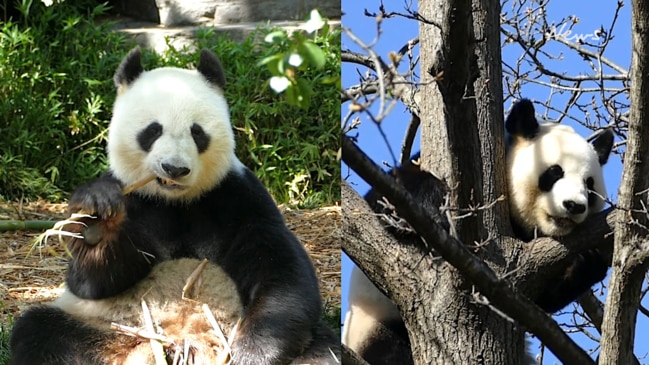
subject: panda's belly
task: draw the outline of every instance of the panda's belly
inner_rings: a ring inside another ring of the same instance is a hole
[[[81,299],[67,291],[53,304],[82,322],[106,332],[106,340],[101,345],[101,358],[108,364],[139,364],[150,363],[153,359],[150,341],[120,333],[111,328],[111,323],[142,329],[146,328],[142,302],[146,302],[156,333],[173,342],[163,344],[167,352],[184,351],[185,346],[189,346],[195,364],[204,363],[214,364],[221,363],[226,355],[223,342],[210,322],[205,312],[205,304],[227,338],[239,319],[243,309],[234,283],[228,275],[218,266],[208,263],[200,273],[191,290],[186,291],[183,299],[183,288],[189,278],[202,261],[194,259],[178,259],[163,262],[157,265],[149,275],[135,286],[118,296],[100,300],[89,300]]]

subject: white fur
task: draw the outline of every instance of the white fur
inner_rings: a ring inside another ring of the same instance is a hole
[[[190,174],[173,180],[183,188],[170,189],[163,187],[154,180],[138,190],[142,194],[170,199],[191,200],[216,186],[232,170],[238,171],[242,168],[234,153],[235,142],[230,122],[228,105],[220,89],[206,81],[197,71],[174,68],[160,68],[144,72],[131,84],[120,87],[114,107],[108,138],[108,153],[111,170],[126,186],[153,175],[163,178],[169,178],[161,167],[162,163],[191,168]],[[155,121],[163,126],[162,136],[154,143],[149,154],[140,148],[136,138],[139,132]],[[190,128],[196,122],[210,137],[210,144],[206,151],[200,155],[190,133]]]
[[[145,329],[145,322],[141,301],[146,302],[158,333],[174,340],[175,344],[182,346],[185,341],[189,341],[196,350],[194,359],[203,359],[193,363],[217,363],[226,354],[221,343],[207,320],[202,308],[203,303],[208,306],[222,330],[227,336],[238,320],[242,312],[242,306],[234,281],[217,265],[208,263],[201,273],[193,291],[186,293],[183,300],[183,287],[187,279],[200,263],[198,259],[178,259],[165,261],[155,266],[151,273],[132,288],[117,296],[100,300],[89,300],[79,298],[67,290],[52,304],[85,323],[104,330],[109,330],[112,323]],[[105,345],[103,359],[108,364],[138,364],[152,363],[151,347],[147,340],[133,348],[118,343]]]
[[[358,267],[354,266],[352,270],[351,279],[348,298],[350,307],[346,315],[342,343],[346,345],[353,350],[356,351],[368,341],[368,334],[372,334],[381,321],[401,318],[400,314],[396,306],[381,292],[376,287],[365,275]]]
[[[606,195],[601,166],[593,146],[568,126],[551,123],[540,123],[538,136],[531,141],[516,136],[508,157],[508,172],[510,200],[510,212],[525,229],[532,233],[537,228],[542,235],[557,236],[568,234],[576,224],[583,222],[587,216],[602,209]],[[563,168],[564,177],[555,183],[550,192],[543,192],[538,189],[539,176],[549,167],[556,164]],[[566,199],[587,206],[586,211],[580,214],[570,214],[562,204]],[[594,181],[594,191],[600,196],[594,205],[588,206],[588,189],[585,182],[588,177],[592,177]]]

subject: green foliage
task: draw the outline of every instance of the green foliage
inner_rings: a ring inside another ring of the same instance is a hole
[[[132,46],[118,33],[110,32],[109,25],[95,24],[96,17],[106,11],[105,5],[91,6],[64,1],[49,7],[33,7],[30,0],[23,0],[19,7],[24,12],[17,22],[0,23],[0,198],[10,199],[42,197],[52,200],[64,198],[77,186],[99,175],[108,166],[104,148],[108,123],[115,94],[112,76],[121,59]],[[307,207],[314,207],[340,200],[338,149],[339,80],[340,60],[340,32],[324,26],[309,39],[304,33],[276,38],[272,43],[262,41],[269,32],[283,33],[277,30],[259,30],[242,43],[232,41],[208,28],[199,31],[196,50],[170,48],[163,56],[145,51],[144,63],[146,68],[162,66],[193,67],[198,59],[198,50],[208,48],[215,52],[223,63],[228,81],[225,92],[231,106],[232,122],[236,132],[237,154],[242,162],[254,170],[278,202]],[[275,94],[268,86],[272,74],[267,66],[257,65],[261,60],[278,55],[300,54],[307,60],[292,71],[306,98],[299,104]]]
[[[330,305],[327,303],[325,303],[323,311],[322,319],[335,333],[339,333],[341,328],[342,321],[341,314],[341,306]]]
[[[269,71],[273,75],[270,80],[270,87],[278,93],[284,93],[287,101],[304,109],[309,109],[311,96],[313,93],[312,80],[300,77],[300,73],[311,68],[321,71],[328,63],[334,65],[341,55],[335,51],[340,49],[339,45],[333,45],[329,43],[339,38],[339,32],[333,32],[327,23],[320,15],[317,10],[312,10],[309,21],[304,25],[304,31],[295,31],[289,36],[285,30],[276,30],[265,36],[265,41],[271,43],[275,42],[279,44],[280,51],[273,55],[266,57],[260,61],[258,65],[266,65]],[[340,90],[340,73],[334,73],[319,80],[322,84],[335,84]],[[306,34],[315,32],[314,39],[310,39]],[[329,38],[332,34],[336,38]]]
[[[9,319],[9,323],[0,323],[0,365],[4,365],[9,363],[10,356],[10,349],[9,345],[11,329],[13,325],[13,319],[10,315]],[[2,303],[0,301],[0,307],[3,307]]]
[[[16,7],[23,13],[18,22],[8,21],[0,24],[0,196],[9,199],[39,196],[54,200],[61,199],[63,191],[68,191],[95,176],[107,166],[102,147],[114,97],[112,75],[125,47],[123,36],[109,31],[109,25],[96,25],[93,20],[107,10],[105,5],[90,7],[80,2],[62,2],[46,7],[39,2],[24,0]]]

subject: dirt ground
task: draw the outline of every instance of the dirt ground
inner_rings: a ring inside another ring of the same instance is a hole
[[[50,238],[45,246],[39,247],[33,242],[42,231],[10,231],[0,233],[0,320],[0,324],[7,323],[10,316],[15,316],[20,311],[31,305],[52,300],[62,292],[66,263],[66,253],[57,238]],[[340,306],[341,291],[340,287],[341,259],[340,241],[341,237],[341,207],[333,206],[312,210],[292,210],[285,207],[280,207],[288,226],[300,239],[309,253],[317,272],[321,291],[326,306]],[[65,218],[65,204],[56,204],[40,201],[23,205],[19,203],[9,204],[0,203],[0,220],[60,220]]]

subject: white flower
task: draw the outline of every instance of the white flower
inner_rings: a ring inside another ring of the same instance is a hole
[[[291,65],[295,67],[299,67],[302,63],[303,61],[302,57],[298,54],[296,53],[294,53],[290,55],[288,62]]]
[[[282,76],[272,76],[270,80],[270,86],[275,92],[280,93],[284,91],[290,84],[290,82],[286,77]]]
[[[312,33],[317,30],[322,28],[325,24],[325,22],[317,10],[316,11],[315,9],[311,11],[309,20],[306,22],[302,28],[308,32],[308,33]]]

